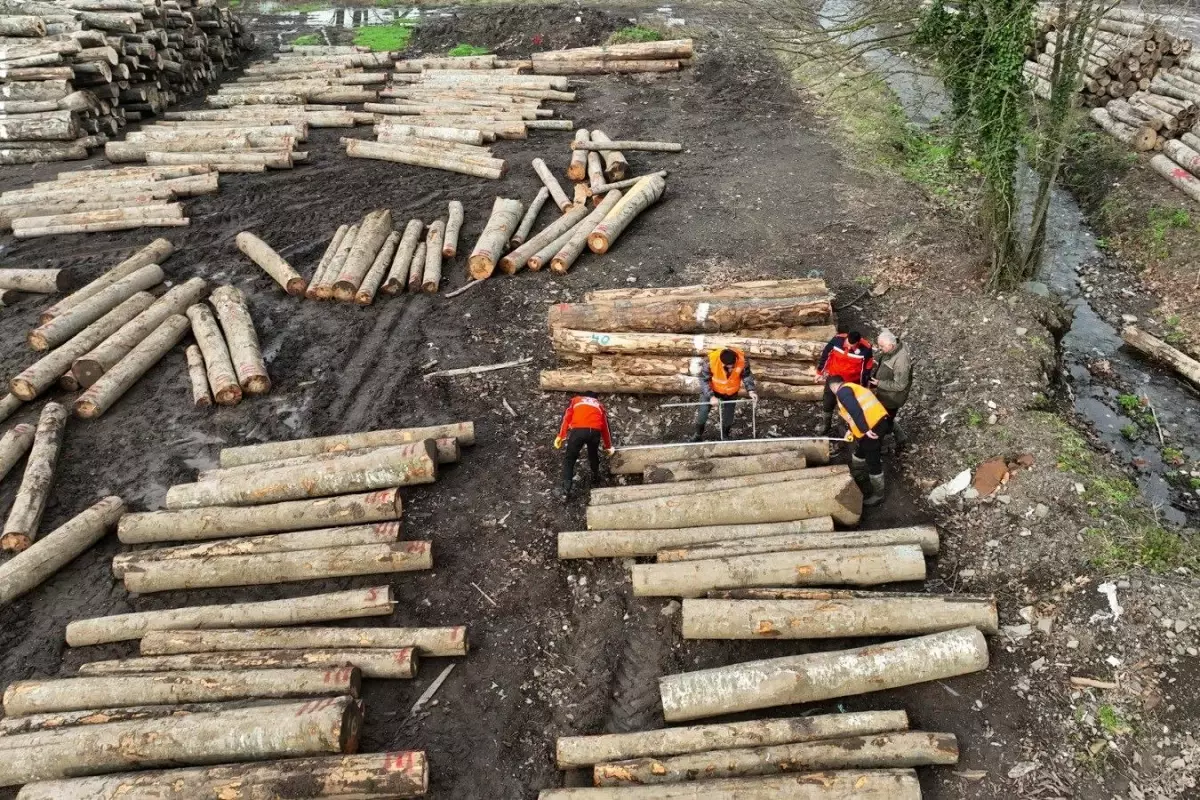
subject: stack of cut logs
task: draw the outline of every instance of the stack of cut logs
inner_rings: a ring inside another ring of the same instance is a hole
[[[534,74],[551,75],[588,75],[618,73],[672,72],[690,64],[694,54],[693,41],[689,39],[596,46],[535,53],[531,56]]]
[[[185,313],[197,344],[187,346],[186,355],[193,402],[197,408],[210,407],[213,403],[230,406],[240,403],[244,395],[264,394],[270,391],[271,382],[261,350],[258,336],[244,293],[232,286],[223,286],[214,290],[209,298],[212,308],[199,301],[186,307]],[[197,278],[188,283],[197,283],[197,301],[202,292],[203,282]]]
[[[129,167],[101,170],[83,170],[59,173],[55,180],[42,182],[0,194],[0,228],[11,229],[17,238],[30,238],[51,235],[124,230],[142,227],[175,227],[189,224],[181,200],[198,195],[216,193],[219,188],[218,173],[208,166],[178,165],[155,167]]]
[[[303,46],[289,48],[278,54],[274,62],[255,65],[234,83],[221,86],[216,95],[207,98],[206,103],[215,108],[228,108],[249,105],[293,106],[358,104],[377,100],[380,87],[387,81],[387,72],[364,72],[363,68],[391,68],[394,60],[389,53],[372,53],[369,49],[352,46]]]
[[[237,65],[239,51],[252,47],[253,37],[243,33],[237,17],[211,0],[56,0],[50,2],[7,0],[0,6],[0,123],[0,165],[86,158],[90,147],[99,145],[130,122],[157,115],[179,99],[216,82],[224,68]]]
[[[593,490],[587,516],[588,530],[559,533],[559,558],[656,558],[631,567],[634,596],[682,598],[682,631],[685,639],[774,641],[904,636],[887,644],[761,660],[664,677],[659,683],[665,719],[670,723],[808,702],[817,702],[947,678],[985,669],[989,659],[984,635],[997,633],[998,619],[994,598],[815,588],[834,586],[872,586],[925,579],[925,556],[936,554],[940,537],[932,526],[834,532],[859,522],[861,494],[844,466],[818,466],[828,462],[828,443],[803,440],[744,441],[620,448],[610,463],[616,475],[641,475],[643,484]],[[808,797],[803,787],[821,784],[823,797],[920,798],[914,766],[957,764],[958,746],[952,734],[908,732],[905,712],[867,712],[789,719],[767,719],[605,736],[562,737],[557,743],[560,769],[591,768],[597,788],[703,781],[714,797],[744,791],[748,797]],[[599,800],[611,796],[599,789],[570,791]],[[576,797],[548,789],[540,800]]]
[[[822,393],[815,366],[824,345],[835,333],[829,292],[821,279],[790,279],[745,282],[718,286],[699,285],[669,288],[596,290],[585,296],[585,303],[551,305],[548,316],[552,343],[564,368],[541,372],[540,385],[545,390],[690,395],[699,394],[699,373],[711,350],[727,346],[739,347],[751,361],[760,396],[800,401],[817,400]]]

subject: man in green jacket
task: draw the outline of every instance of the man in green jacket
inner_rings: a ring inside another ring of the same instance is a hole
[[[897,338],[890,330],[885,329],[876,337],[877,353],[876,367],[869,386],[889,414],[888,431],[894,434],[897,446],[904,445],[904,439],[896,424],[898,413],[907,400],[910,392],[912,379],[912,365],[909,353],[904,343],[899,342]]]

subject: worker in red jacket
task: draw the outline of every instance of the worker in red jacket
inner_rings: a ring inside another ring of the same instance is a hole
[[[872,344],[858,332],[853,330],[846,333],[837,334],[825,346],[817,365],[819,375],[827,382],[823,394],[823,414],[821,435],[828,436],[832,428],[832,415],[837,406],[837,401],[828,383],[830,377],[840,377],[844,382],[865,386],[869,384],[874,366]]]
[[[606,410],[593,392],[587,392],[572,398],[563,417],[559,432],[554,442],[554,448],[560,449],[566,444],[563,477],[563,500],[569,499],[577,461],[582,450],[586,445],[594,484],[599,481],[599,448],[602,443],[607,455],[614,453]]]

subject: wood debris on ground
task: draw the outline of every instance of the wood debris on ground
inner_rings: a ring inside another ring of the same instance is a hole
[[[44,0],[40,2],[11,3],[5,10],[0,66],[0,164],[20,164],[81,159],[132,122],[157,116],[166,108],[216,82],[226,69],[238,66],[242,53],[252,48],[254,40],[231,11],[208,0],[82,0]]]

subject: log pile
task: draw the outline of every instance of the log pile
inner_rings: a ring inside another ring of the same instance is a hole
[[[42,182],[0,194],[0,229],[11,229],[16,238],[30,238],[57,234],[114,231],[146,227],[175,227],[188,225],[182,202],[191,197],[218,192],[219,185],[218,172],[208,165],[185,165],[127,167],[101,170],[83,170],[59,173],[55,180]]]
[[[380,90],[387,81],[386,69],[393,67],[394,59],[390,53],[375,53],[366,48],[347,46],[294,46],[281,49],[273,61],[251,65],[235,82],[223,84],[206,102],[212,108],[230,108],[261,105],[272,106],[343,106],[377,101]]]
[[[184,309],[196,342],[196,349],[188,356],[192,395],[197,406],[204,407],[209,394],[216,404],[230,406],[239,404],[244,396],[269,393],[271,383],[245,295],[233,286],[222,286],[213,291],[210,298],[211,307],[198,301]],[[207,380],[207,385],[198,381],[202,374]]]
[[[253,46],[253,39],[230,10],[207,0],[54,0],[32,1],[14,0],[3,5],[4,44],[0,46],[0,92],[4,105],[0,115],[0,164],[22,164],[87,158],[89,149],[101,145],[131,122],[153,117],[185,97],[196,94],[219,80],[225,69],[239,65],[241,53]]]
[[[672,72],[690,64],[695,52],[692,39],[675,40],[605,45],[535,53],[531,55],[533,73],[541,75],[594,75],[599,74]]]
[[[822,391],[814,366],[824,345],[835,333],[829,292],[821,279],[785,279],[706,286],[605,290],[588,293],[583,303],[554,305],[549,310],[549,328],[554,349],[568,364],[562,369],[542,371],[539,382],[544,390],[699,395],[699,373],[711,350],[725,346],[739,347],[750,360],[760,396],[798,401],[818,400]],[[598,225],[593,237],[606,228],[606,222]]]

